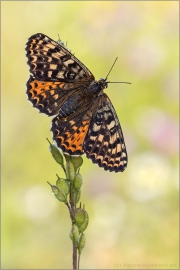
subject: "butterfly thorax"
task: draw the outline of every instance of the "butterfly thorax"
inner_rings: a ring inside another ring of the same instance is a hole
[[[76,112],[79,108],[86,104],[90,104],[92,100],[94,100],[100,95],[101,95],[104,88],[107,88],[107,84],[106,80],[102,79],[98,80],[100,81],[95,81],[95,80],[91,83],[89,87],[85,88],[84,91],[83,91],[77,95],[73,95],[63,104],[59,110],[59,117],[64,118],[65,118]]]
[[[88,88],[88,94],[93,94],[91,95],[96,94],[96,95],[104,89],[108,87],[108,85],[106,81],[106,80],[101,78],[99,81],[93,81]]]

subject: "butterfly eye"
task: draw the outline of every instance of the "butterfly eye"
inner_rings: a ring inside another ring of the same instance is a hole
[[[108,84],[105,79],[101,78],[100,77],[99,84],[100,84],[102,89],[109,87],[108,86]]]

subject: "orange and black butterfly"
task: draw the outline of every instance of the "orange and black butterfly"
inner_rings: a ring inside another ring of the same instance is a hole
[[[85,153],[87,157],[104,169],[110,171],[123,172],[127,165],[127,154],[122,131],[114,108],[109,98],[103,91],[108,85],[107,78],[96,81],[93,75],[85,65],[80,61],[63,45],[54,41],[50,38],[43,34],[39,33],[30,37],[26,45],[26,54],[31,74],[27,84],[27,92],[28,98],[39,111],[49,116],[55,116],[52,121],[52,125],[51,130],[53,134],[53,138],[56,142],[58,146],[63,152],[73,156],[81,155]]]

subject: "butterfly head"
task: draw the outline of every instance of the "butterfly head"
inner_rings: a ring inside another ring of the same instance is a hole
[[[103,90],[103,89],[108,87],[108,83],[107,83],[106,79],[100,78],[100,80],[98,82],[99,86],[100,84],[101,90]]]

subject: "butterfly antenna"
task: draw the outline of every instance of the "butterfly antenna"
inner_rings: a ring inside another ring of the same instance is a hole
[[[105,79],[105,81],[106,81],[110,73],[116,62],[118,58],[117,56],[112,66]],[[132,84],[130,82],[106,82],[109,83],[119,83]]]
[[[118,58],[117,56],[112,66],[105,79],[106,81],[110,73],[116,62]]]

